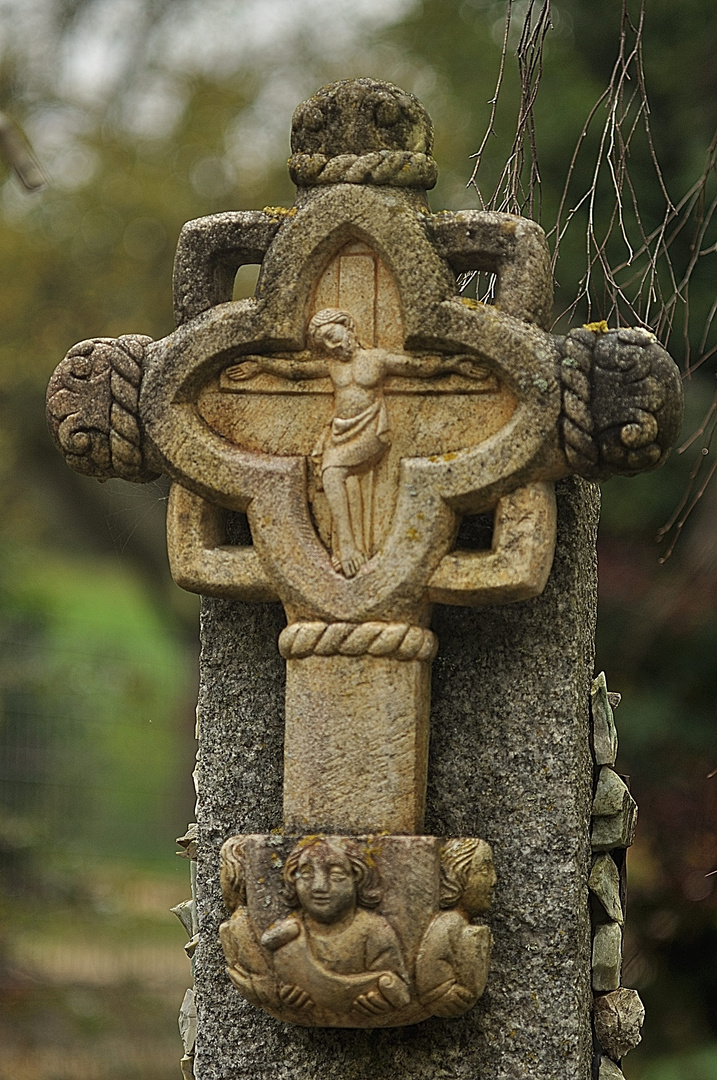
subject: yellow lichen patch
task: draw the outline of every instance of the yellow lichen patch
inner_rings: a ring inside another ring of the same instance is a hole
[[[458,456],[457,452],[452,451],[443,455],[442,458],[445,461],[450,461],[454,460]]]
[[[583,328],[595,334],[603,334],[608,332],[609,328],[606,320],[599,320],[601,321],[592,322],[587,324],[583,324]]]
[[[406,534],[406,538],[412,541],[420,540],[421,534],[414,528],[412,527],[408,529]]]
[[[263,212],[275,218],[292,217],[296,215],[297,211],[296,207],[287,208],[279,206],[264,206]]]
[[[480,305],[476,300],[469,297],[460,297],[460,302],[466,306],[474,310],[478,309]]]
[[[323,841],[326,838],[321,834],[311,834],[300,839],[297,845],[300,848],[305,848],[319,842]]]
[[[382,846],[379,841],[382,836],[390,835],[384,831],[367,838],[364,848],[366,859],[368,863],[372,867],[376,865],[376,859],[380,859],[382,852]]]
[[[366,848],[364,852],[364,856],[367,864],[372,869],[376,867],[376,861],[371,850]]]

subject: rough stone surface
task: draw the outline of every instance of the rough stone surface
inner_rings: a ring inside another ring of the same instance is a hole
[[[622,929],[615,921],[597,926],[594,933],[592,955],[592,979],[593,989],[597,992],[613,991],[619,987],[622,962]]]
[[[619,1067],[613,1061],[606,1057],[603,1057],[600,1062],[598,1080],[624,1080],[624,1075]]]
[[[594,681],[591,690],[592,736],[594,758],[598,766],[608,765],[614,766],[616,760],[618,748],[618,738],[610,698],[607,688],[605,673],[601,672]]]
[[[609,918],[621,925],[623,924],[623,913],[620,898],[620,875],[616,863],[609,854],[601,854],[594,860],[589,879],[589,887],[600,902]]]
[[[188,989],[182,1002],[178,1021],[180,1034],[184,1047],[185,1055],[191,1055],[195,1044],[197,1028],[197,1018],[196,1007],[193,989]]]
[[[641,1030],[645,1016],[645,1009],[637,991],[633,989],[620,988],[612,992],[596,998],[594,1008],[594,1019],[596,1036],[605,1053],[615,1060],[619,1060],[641,1042]]]
[[[575,479],[559,484],[558,546],[554,568],[543,596],[519,604],[481,609],[436,608],[433,624],[441,643],[433,674],[430,757],[426,831],[435,835],[482,835],[494,848],[498,883],[488,921],[496,942],[486,992],[474,1008],[458,1019],[432,1018],[420,1025],[383,1031],[305,1029],[284,1024],[244,1002],[229,984],[218,936],[218,925],[228,917],[219,889],[219,847],[231,833],[268,832],[281,824],[284,668],[276,643],[285,620],[278,605],[203,601],[199,761],[199,915],[202,939],[195,964],[199,1025],[195,1070],[198,1080],[401,1080],[434,1080],[442,1075],[467,1080],[483,1074],[494,1080],[590,1080],[590,930],[587,897],[591,779],[588,710],[596,597],[594,544],[599,494],[594,486]]]
[[[630,847],[634,841],[637,818],[637,806],[625,783],[612,768],[604,765],[600,772],[592,808],[593,821],[592,832],[592,847],[594,851],[607,851],[619,847]]]
[[[629,792],[624,782],[614,770],[608,767],[604,767],[600,770],[592,810],[593,816],[598,817],[615,815],[623,811],[628,804],[629,798]]]

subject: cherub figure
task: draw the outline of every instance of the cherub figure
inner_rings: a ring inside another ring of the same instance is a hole
[[[445,910],[433,918],[421,942],[416,963],[416,985],[420,1003],[434,1014],[444,1017],[456,1017],[472,1007],[484,991],[488,973],[492,943],[491,931],[485,925],[472,925],[470,921],[474,916],[487,911],[496,878],[490,846],[484,841],[472,838],[449,840],[442,850],[440,895],[439,904]]]
[[[377,466],[392,443],[383,390],[383,380],[389,375],[428,378],[451,372],[482,380],[488,376],[486,370],[468,357],[414,357],[407,354],[394,354],[379,348],[366,349],[360,344],[355,321],[349,312],[337,309],[324,309],[314,315],[308,326],[309,359],[252,356],[226,370],[226,376],[233,380],[245,380],[262,371],[293,380],[330,377],[334,392],[334,414],[330,424],[322,433],[312,453],[329,505],[335,537],[335,548],[332,558],[333,569],[353,578],[368,558],[356,501],[349,498],[350,479],[367,473]]]
[[[287,918],[267,929],[261,939],[261,945],[274,954],[274,968],[279,979],[279,996],[285,1004],[296,1010],[317,1008],[340,1016],[349,1014],[352,1009],[367,1016],[378,1016],[407,1005],[410,999],[407,973],[397,935],[388,922],[374,910],[381,898],[376,870],[360,847],[352,840],[330,841],[320,839],[298,845],[287,858],[283,871],[285,901],[298,910]]]
[[[274,975],[256,937],[248,911],[246,893],[244,836],[232,836],[223,845],[220,853],[221,865],[220,877],[222,892],[226,905],[232,913],[231,918],[220,925],[219,933],[227,964],[227,972],[232,982],[246,999],[255,1005],[276,1009],[279,1005]]]

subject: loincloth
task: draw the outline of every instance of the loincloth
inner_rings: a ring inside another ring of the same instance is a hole
[[[385,403],[382,399],[373,403],[356,416],[347,418],[334,417],[329,426],[322,433],[313,449],[311,457],[319,475],[331,467],[347,468],[356,472],[364,471],[374,466],[383,456],[391,443],[391,437]]]

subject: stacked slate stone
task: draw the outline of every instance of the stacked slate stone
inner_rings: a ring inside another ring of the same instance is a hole
[[[593,681],[591,692],[592,744],[595,774],[591,840],[593,859],[589,881],[593,933],[592,960],[593,1015],[596,1055],[596,1076],[601,1080],[620,1080],[623,1076],[620,1066],[621,1058],[639,1043],[645,1013],[638,991],[621,987],[622,948],[625,907],[625,867],[626,849],[633,843],[637,817],[637,807],[623,778],[615,771],[618,743],[613,711],[619,702],[621,695],[608,692],[604,672]]]
[[[197,823],[190,823],[185,834],[176,841],[183,850],[176,853],[180,856],[190,860],[191,899],[181,903],[170,910],[177,916],[187,932],[189,939],[184,949],[190,960],[192,980],[194,978],[195,954],[199,939],[196,899],[197,853]],[[185,993],[180,1009],[178,1023],[184,1051],[180,1064],[183,1080],[194,1080],[194,1054],[197,1031],[197,1013],[194,987],[192,985]]]

